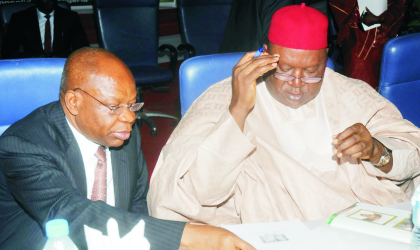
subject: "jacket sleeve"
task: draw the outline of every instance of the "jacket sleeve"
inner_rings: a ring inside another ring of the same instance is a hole
[[[73,24],[71,28],[71,47],[72,45],[71,51],[74,51],[83,47],[89,47],[90,45],[86,34],[83,26],[80,19],[79,15],[76,13],[72,13],[73,16],[72,21],[73,19]]]
[[[388,6],[387,10],[383,13],[380,15],[384,18],[384,22],[379,29],[380,29],[380,33],[386,32],[387,34],[387,38],[395,38],[402,24],[405,15],[406,7],[406,1],[404,0],[388,0]]]
[[[138,178],[136,182],[136,191],[133,200],[130,212],[144,214],[148,214],[147,201],[146,201],[148,190],[148,182],[149,184],[148,175],[148,170],[145,158],[141,149],[141,143],[138,143],[136,148],[137,154],[138,163],[135,167],[138,173]],[[132,133],[132,135],[136,141],[140,142],[140,133]],[[133,130],[137,130],[139,129],[137,125],[133,125]]]
[[[39,227],[43,229],[47,221],[56,218],[64,218],[69,221],[70,231],[70,238],[82,249],[86,248],[86,243],[83,224],[107,234],[106,225],[109,218],[114,218],[118,221],[121,237],[129,232],[141,219],[145,221],[145,236],[149,241],[152,249],[178,249],[185,223],[159,220],[151,217],[146,214],[135,214],[108,205],[101,201],[92,201],[83,196],[74,185],[74,181],[68,177],[70,170],[61,167],[65,158],[62,152],[52,152],[50,148],[42,147],[16,135],[3,135],[0,141],[0,156],[1,166],[8,186],[15,200],[28,215],[39,224]]]
[[[341,29],[346,26],[349,19],[350,19],[351,15],[354,10],[357,3],[357,1],[355,0],[349,0],[351,1],[343,0],[330,0],[329,2],[333,16],[339,28]]]

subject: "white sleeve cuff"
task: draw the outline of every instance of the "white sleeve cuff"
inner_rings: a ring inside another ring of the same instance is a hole
[[[389,149],[392,150],[393,166],[390,172],[381,176],[389,179],[393,179],[396,177],[411,176],[415,173],[407,173],[407,167],[409,164],[408,160],[410,159],[410,155],[414,153],[415,149],[410,148],[408,145],[403,142],[396,139],[391,138],[382,136],[372,136],[376,139]]]

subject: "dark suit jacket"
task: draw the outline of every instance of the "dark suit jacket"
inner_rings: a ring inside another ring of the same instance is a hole
[[[1,51],[2,59],[25,58],[38,57],[41,55],[45,54],[43,49],[36,7],[34,6],[24,10],[13,14],[7,29],[6,34],[2,42],[2,47]],[[54,37],[52,47],[52,56],[66,58],[73,51],[83,47],[90,46],[87,37],[80,20],[78,13],[60,7],[56,7],[54,15]]]
[[[268,43],[267,38],[272,16],[277,10],[285,6],[295,4],[300,4],[303,2],[309,2],[309,0],[233,0],[224,35],[219,52],[220,53],[243,52],[254,51],[260,49],[264,43]]]
[[[134,126],[131,137],[120,148],[110,148],[112,161],[113,175],[115,190],[115,208],[101,201],[92,201],[87,199],[86,180],[83,162],[79,147],[66,121],[64,113],[59,102],[53,102],[36,110],[26,117],[12,125],[0,138],[0,217],[0,249],[41,249],[46,241],[43,229],[47,221],[56,218],[64,218],[68,220],[70,227],[70,237],[80,249],[86,249],[86,242],[83,228],[83,224],[101,231],[106,234],[106,221],[112,217],[118,221],[120,232],[123,236],[142,219],[145,221],[145,236],[149,241],[152,249],[178,249],[185,223],[160,220],[147,216],[146,196],[148,189],[148,176],[146,164],[141,149],[139,127]]]

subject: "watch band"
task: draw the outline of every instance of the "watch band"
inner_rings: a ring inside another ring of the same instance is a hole
[[[391,155],[392,151],[388,149],[388,148],[384,146],[385,150],[385,152],[381,157],[378,163],[376,163],[370,162],[376,167],[382,167],[389,163],[390,159],[391,159]]]

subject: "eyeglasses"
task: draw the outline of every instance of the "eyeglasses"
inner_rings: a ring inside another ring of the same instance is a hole
[[[119,115],[123,113],[127,107],[130,111],[134,112],[140,110],[144,104],[142,101],[142,103],[138,103],[130,104],[122,106],[110,106],[103,103],[85,91],[79,88],[75,88],[74,91],[79,90],[83,92],[91,97],[97,101],[104,106],[111,110],[111,114]]]
[[[282,81],[284,81],[288,82],[292,81],[297,77],[290,75],[277,72],[275,74],[274,72],[274,77]],[[324,77],[302,77],[296,79],[301,79],[301,81],[310,84],[319,83],[322,79]]]

